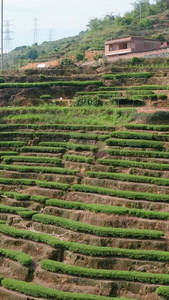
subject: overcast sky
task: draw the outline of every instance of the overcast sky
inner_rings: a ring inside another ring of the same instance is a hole
[[[77,35],[80,31],[86,30],[86,26],[90,19],[97,17],[99,18],[103,17],[107,14],[113,13],[122,15],[133,8],[131,4],[136,0],[84,0],[86,1],[78,0],[30,0],[26,1],[22,0],[4,0],[4,25],[9,19],[10,23],[11,37],[13,38],[12,43],[13,48],[23,45],[32,45],[34,42],[34,31],[35,17],[37,17],[38,29],[38,43],[40,44],[44,41],[50,41],[50,29],[52,33],[52,40],[57,40],[65,37]],[[155,3],[151,0],[150,3]],[[6,31],[5,27],[3,31]]]

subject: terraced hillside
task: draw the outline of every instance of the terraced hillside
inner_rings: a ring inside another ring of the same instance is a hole
[[[96,120],[95,125],[86,125],[90,122],[89,113],[93,108],[76,110],[77,115],[75,121],[70,125],[70,112],[64,108],[64,123],[61,114],[52,117],[58,118],[58,122],[50,124],[41,119],[41,123],[32,123],[34,113],[35,118],[42,113],[41,108],[33,108],[25,109],[8,107],[1,110],[0,138],[0,240],[0,300],[67,299],[87,299],[91,300],[128,299],[164,299],[169,299],[169,247],[168,225],[169,215],[169,125],[146,125],[126,124],[131,121],[135,111],[130,108],[130,114],[126,113],[124,126],[119,119],[120,125],[114,126],[107,123],[103,126],[104,118]],[[106,117],[105,113],[106,109],[102,108],[102,116]],[[81,120],[81,112],[86,119]],[[27,113],[32,109],[32,115]],[[125,113],[127,109],[120,111]]]

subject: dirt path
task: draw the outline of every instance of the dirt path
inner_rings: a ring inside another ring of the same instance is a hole
[[[138,113],[140,112],[149,113],[153,113],[157,111],[164,111],[169,112],[169,108],[160,108],[146,107],[140,107],[136,108],[136,109]]]

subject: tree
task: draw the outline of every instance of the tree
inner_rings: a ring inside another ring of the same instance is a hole
[[[78,54],[77,52],[75,58],[76,62],[82,61],[85,57],[85,54],[83,53],[78,52]]]
[[[37,59],[38,57],[38,51],[35,49],[30,49],[27,53],[27,57],[33,60]]]

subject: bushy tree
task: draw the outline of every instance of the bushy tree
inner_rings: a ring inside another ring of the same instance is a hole
[[[82,61],[85,57],[85,54],[83,53],[78,52],[78,54],[77,52],[75,58],[76,62]]]

